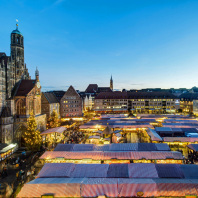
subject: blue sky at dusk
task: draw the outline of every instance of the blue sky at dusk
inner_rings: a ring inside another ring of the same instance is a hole
[[[69,85],[73,85],[77,89],[83,91],[91,83],[96,83],[100,86],[109,86],[109,82],[111,74],[113,75],[114,85],[115,90],[124,88],[129,89],[154,88],[173,88],[198,86],[198,1],[196,0],[124,0],[15,0],[0,0],[0,16],[1,20],[0,31],[0,51],[10,54],[10,33],[15,27],[15,19],[19,19],[19,29],[24,36],[25,50],[25,60],[31,76],[34,78],[34,72],[37,65],[40,72],[40,79],[43,90],[58,89],[66,90]]]

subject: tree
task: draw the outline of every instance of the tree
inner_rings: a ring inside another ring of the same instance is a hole
[[[60,125],[60,123],[57,112],[53,110],[53,113],[52,111],[51,115],[49,119],[48,118],[49,128],[53,128],[61,126]]]
[[[37,130],[37,126],[35,118],[33,114],[31,112],[29,119],[28,117],[27,126],[28,126],[26,131],[22,134],[22,138],[23,138],[25,142],[25,146],[26,146],[28,150],[32,150],[34,151],[39,150],[42,142],[42,138],[41,137],[40,132],[41,131]]]

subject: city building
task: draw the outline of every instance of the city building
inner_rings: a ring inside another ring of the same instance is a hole
[[[22,34],[18,28],[18,24],[16,24],[16,29],[11,32],[11,49],[10,56],[8,56],[3,52],[0,53],[0,110],[0,124],[1,122],[0,131],[0,142],[3,143],[20,142],[21,140],[22,128],[25,129],[27,120],[31,112],[36,116],[36,120],[38,125],[38,128],[42,130],[45,129],[45,115],[41,115],[41,97],[40,90],[41,88],[39,80],[39,73],[36,69],[36,80],[31,80],[28,71],[24,62],[24,38]]]
[[[60,106],[59,102],[56,97],[52,92],[42,92],[41,99],[41,112],[42,114],[46,114],[47,118],[48,119],[51,115],[54,110],[58,115],[59,117],[60,113]]]
[[[41,113],[41,87],[39,79],[39,74],[38,70],[36,70],[35,75],[36,79],[34,80],[22,80],[14,87],[13,96],[14,103],[15,109],[15,121],[14,126],[15,130],[14,135],[14,139],[18,142],[22,141],[21,140],[21,136],[27,126],[27,120],[32,113],[35,117],[37,124],[37,128],[41,131],[42,131],[46,129],[46,115]]]
[[[177,99],[177,97],[169,92],[127,92],[128,98],[128,110],[129,108],[131,112],[135,113],[175,113],[179,108],[180,102],[179,104],[179,99]]]
[[[110,83],[110,87],[100,87],[96,84],[89,84],[85,91],[86,92],[81,92],[79,93],[81,96],[83,100],[83,110],[93,110],[94,108],[94,104],[95,98],[99,93],[104,92],[112,92],[113,88],[113,80],[111,75]]]
[[[103,92],[98,94],[95,98],[94,110],[97,112],[102,113],[125,113],[129,112],[136,113],[175,113],[179,108],[179,99],[174,95],[168,92],[128,92],[124,91],[122,92],[117,91],[113,92]]]
[[[193,113],[198,114],[198,93],[183,93],[185,94],[181,94],[180,97],[180,106],[181,112],[190,114]]]
[[[63,96],[60,101],[60,114],[62,118],[73,117],[77,117],[82,116],[82,99],[75,89],[74,90],[73,86],[70,86]]]
[[[99,113],[109,113],[113,112],[120,113],[127,113],[128,111],[128,97],[127,92],[124,92],[117,91],[113,92],[102,92],[98,94],[95,98],[94,110]]]

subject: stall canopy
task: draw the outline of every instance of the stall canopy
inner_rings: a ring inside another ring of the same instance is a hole
[[[198,165],[192,165],[166,164],[142,163],[120,164],[82,164],[60,163],[46,163],[40,172],[37,176],[37,178],[177,178],[194,179],[198,178]]]
[[[124,143],[121,143],[117,144],[100,145],[90,144],[58,144],[54,150],[55,151],[170,151],[168,144],[164,143]]]
[[[189,148],[194,151],[197,152],[198,152],[198,144],[189,144],[188,147]]]
[[[141,179],[115,178],[52,178],[38,178],[24,185],[22,189],[17,196],[17,198],[34,197],[40,197],[43,195],[52,195],[55,197],[96,197],[100,196],[113,197],[176,197],[184,197],[187,195],[198,195],[198,180],[178,179],[147,179],[149,178]]]
[[[54,132],[58,133],[62,133],[67,129],[64,127],[57,127],[55,128],[51,128],[47,130],[42,132],[41,135],[47,135],[45,134],[56,133]]]
[[[140,160],[144,159],[149,160],[161,160],[170,159],[179,160],[183,160],[183,157],[181,153],[176,151],[137,151],[129,152],[131,151],[120,152],[122,151],[116,152],[97,151],[93,152],[74,152],[56,151],[47,151],[39,158],[41,159],[45,159],[45,160],[62,158],[70,160],[84,160],[88,159],[95,160],[109,160],[113,159],[124,160]]]

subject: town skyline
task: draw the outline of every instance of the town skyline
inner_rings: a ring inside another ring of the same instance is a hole
[[[198,41],[197,37],[198,33],[196,17],[197,17],[196,9],[198,5],[197,1],[181,1],[164,1],[162,4],[155,1],[145,2],[131,1],[125,1],[126,5],[124,5],[119,2],[112,4],[112,0],[107,3],[96,1],[95,3],[84,0],[84,3],[60,0],[56,1],[44,1],[38,5],[38,1],[30,2],[21,1],[13,2],[8,2],[4,1],[1,15],[6,17],[2,23],[2,27],[7,27],[0,30],[2,38],[0,42],[1,50],[9,56],[10,46],[10,33],[15,27],[15,19],[19,19],[19,29],[22,33],[24,37],[25,53],[25,61],[33,78],[36,65],[40,72],[40,79],[43,91],[54,90],[66,90],[71,85],[82,92],[90,84],[97,84],[100,86],[109,86],[109,81],[112,73],[114,84],[114,89],[120,90],[125,89],[162,88],[190,88],[196,86],[198,82],[196,77],[198,72],[197,66],[198,64],[197,51]],[[12,11],[17,7],[16,12]],[[49,13],[54,13],[53,17]]]

